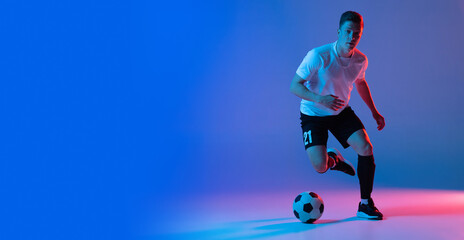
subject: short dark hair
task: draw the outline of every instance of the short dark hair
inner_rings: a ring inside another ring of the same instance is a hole
[[[352,11],[345,11],[341,16],[339,24],[339,28],[347,21],[352,21],[352,22],[360,24],[362,28],[364,27],[363,18],[359,13]]]

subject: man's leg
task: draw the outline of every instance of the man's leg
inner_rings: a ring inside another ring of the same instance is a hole
[[[358,216],[366,217],[373,219],[382,219],[383,216],[376,208],[371,197],[375,172],[375,166],[373,154],[373,150],[372,145],[366,132],[364,129],[359,129],[348,138],[347,142],[355,151],[358,155],[358,165],[357,169],[360,186],[361,194],[361,202],[359,206],[358,212]]]
[[[347,142],[355,151],[358,155],[358,166],[357,168],[361,191],[361,199],[369,199],[371,196],[375,171],[375,165],[373,156],[372,145],[366,132],[363,128],[355,132],[348,138]]]
[[[328,169],[340,171],[353,176],[355,175],[355,170],[351,163],[343,158],[338,150],[332,148],[327,150],[326,145],[315,145],[306,149],[307,154],[315,170],[320,173],[325,173]]]
[[[306,149],[307,154],[311,163],[316,171],[320,173],[325,173],[328,169],[334,165],[334,163],[333,159],[328,157],[327,153],[327,149],[325,145],[315,145]]]
[[[325,173],[328,169],[341,171],[350,175],[355,176],[355,171],[351,163],[345,160],[337,150],[333,149],[327,149],[326,145],[328,137],[328,132],[327,125],[331,123],[331,119],[323,117],[312,117],[301,113],[301,125],[303,133],[303,139],[308,157],[315,170],[320,173]]]
[[[369,138],[365,130],[366,129],[360,129],[355,132],[348,138],[347,142],[355,151],[358,155],[365,156],[369,156],[373,155],[373,148]]]

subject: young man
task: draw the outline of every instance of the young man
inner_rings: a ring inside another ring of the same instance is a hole
[[[340,18],[337,41],[311,50],[303,60],[296,72],[291,84],[290,91],[302,99],[300,107],[301,115],[301,124],[306,152],[315,170],[320,173],[325,173],[328,169],[341,171],[350,175],[355,176],[355,170],[352,164],[343,158],[339,151],[333,148],[327,149],[328,130],[332,133],[345,149],[350,146],[358,153],[358,164],[357,169],[360,186],[361,198],[358,208],[357,216],[360,217],[379,220],[383,219],[383,215],[375,206],[371,197],[375,168],[372,145],[362,123],[348,104],[354,83],[359,94],[371,111],[373,116],[377,123],[379,132],[386,125],[383,116],[379,114],[373,102],[369,88],[365,78],[365,73],[368,63],[367,57],[356,48],[362,35],[364,23],[361,15],[352,11],[346,11]]]

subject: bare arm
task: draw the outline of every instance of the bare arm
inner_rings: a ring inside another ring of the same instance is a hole
[[[356,88],[359,94],[363,100],[369,108],[371,110],[372,114],[378,125],[378,130],[382,130],[383,129],[385,125],[385,121],[383,116],[379,114],[378,110],[377,110],[373,101],[369,87],[365,79],[358,79],[355,83]]]
[[[345,101],[338,99],[338,97],[333,95],[327,95],[325,96],[319,95],[307,89],[304,85],[305,80],[301,78],[301,77],[297,74],[296,73],[292,80],[290,88],[290,92],[303,99],[310,101],[319,103],[333,110],[337,110],[343,107],[344,106],[344,102]]]

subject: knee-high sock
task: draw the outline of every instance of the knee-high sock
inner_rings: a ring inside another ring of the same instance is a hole
[[[375,170],[375,166],[374,159],[373,155],[369,156],[364,156],[358,155],[358,164],[357,168],[359,183],[360,183],[361,199],[369,199],[371,196],[373,185]]]

